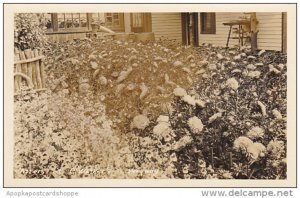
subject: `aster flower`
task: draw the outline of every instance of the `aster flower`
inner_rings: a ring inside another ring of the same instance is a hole
[[[162,138],[164,137],[165,138],[169,137],[172,132],[172,130],[170,124],[166,122],[159,122],[153,129],[153,134],[154,134],[159,137]]]
[[[280,156],[284,151],[284,143],[283,141],[273,140],[272,141],[271,140],[267,146],[267,151],[270,152],[273,157],[277,158],[281,157]]]
[[[189,118],[188,123],[188,124],[192,132],[196,134],[200,133],[203,129],[203,125],[201,120],[197,117],[196,116]]]
[[[167,122],[168,124],[169,120],[169,117],[168,116],[160,115],[157,119],[158,124],[160,122]]]
[[[146,116],[142,115],[137,115],[139,116],[135,116],[132,123],[132,128],[135,128],[143,130],[148,126],[150,122],[148,118]]]
[[[226,85],[230,88],[234,90],[237,90],[239,86],[239,85],[236,79],[235,78],[231,78],[226,81]]]
[[[254,161],[259,159],[259,157],[263,157],[264,155],[264,153],[266,150],[265,146],[263,144],[259,143],[258,144],[257,142],[252,144],[247,148],[247,152],[252,159],[253,161],[254,159]]]
[[[241,136],[237,138],[234,142],[234,147],[237,151],[238,150],[246,151],[248,147],[252,145],[253,144],[252,140],[247,137],[243,136]]]
[[[258,138],[262,138],[264,135],[264,130],[262,128],[258,127],[253,127],[247,134],[248,137],[253,140]]]

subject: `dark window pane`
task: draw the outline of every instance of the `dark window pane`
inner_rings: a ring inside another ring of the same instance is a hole
[[[200,14],[201,20],[200,18],[201,24],[201,33],[204,34],[215,34],[216,32],[216,24],[215,13],[202,13]]]

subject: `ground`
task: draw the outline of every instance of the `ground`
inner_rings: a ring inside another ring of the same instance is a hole
[[[233,48],[227,49],[205,44],[198,47],[182,47],[173,41],[163,40],[145,43],[125,42],[100,38],[90,39],[86,38],[58,44],[49,45],[45,53],[47,57],[45,61],[48,91],[38,93],[25,86],[20,94],[15,96],[14,117],[15,144],[14,151],[14,178],[132,178],[233,179],[286,179],[286,77],[286,55],[276,52],[267,52],[263,51],[253,52],[247,47],[241,49]]]

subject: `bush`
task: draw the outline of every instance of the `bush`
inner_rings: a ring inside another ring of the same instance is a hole
[[[30,49],[43,49],[47,43],[44,30],[45,29],[45,25],[43,22],[43,15],[41,14],[27,13],[17,13],[19,14],[15,14],[14,19],[15,23],[14,32],[14,46],[21,50]]]

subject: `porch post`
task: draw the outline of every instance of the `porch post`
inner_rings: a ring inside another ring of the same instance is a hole
[[[124,13],[124,26],[125,32],[131,32],[130,17],[130,13]]]

